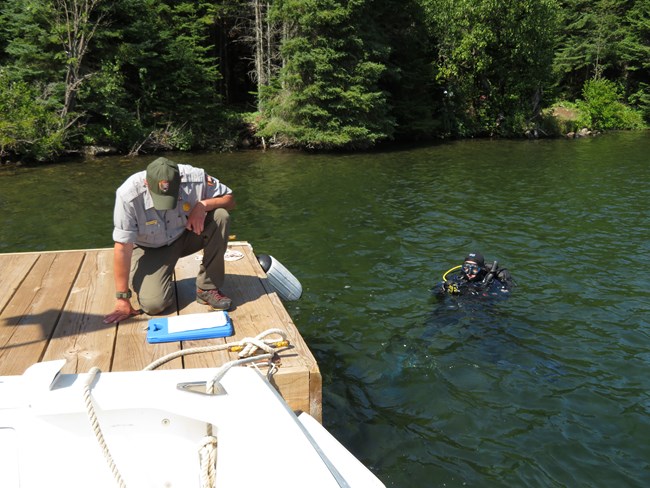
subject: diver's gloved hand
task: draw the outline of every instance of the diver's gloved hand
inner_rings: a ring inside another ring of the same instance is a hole
[[[443,289],[446,293],[453,294],[458,294],[460,291],[458,286],[457,283],[451,282],[444,282],[443,285]]]

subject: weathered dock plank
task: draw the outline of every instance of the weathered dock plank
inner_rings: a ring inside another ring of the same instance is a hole
[[[181,350],[180,343],[174,342],[155,344],[149,344],[146,340],[148,321],[150,317],[146,315],[141,315],[119,324],[117,334],[112,367],[111,371],[134,371],[141,370],[161,357]],[[183,368],[182,358],[177,358],[162,365],[157,369],[178,369]],[[176,315],[172,313],[165,316]]]
[[[104,324],[102,320],[102,311],[110,309],[113,305],[113,300],[109,298],[114,288],[112,276],[109,272],[112,268],[112,255],[106,251],[84,253],[85,258],[78,268],[77,278],[69,288],[69,293],[45,353],[43,361],[65,358],[67,362],[63,370],[64,373],[86,372],[95,366],[105,371],[110,371],[117,326]]]
[[[0,310],[3,310],[14,295],[21,283],[27,275],[30,269],[33,267],[39,256],[36,254],[27,254],[23,255],[11,255],[11,258],[3,260],[3,264],[0,268],[0,282],[2,285],[0,288]]]
[[[105,371],[139,370],[156,360],[170,353],[195,347],[238,341],[246,337],[254,337],[268,329],[277,328],[285,332],[292,346],[279,354],[279,367],[272,380],[292,409],[306,411],[316,418],[321,419],[321,377],[315,360],[277,295],[269,288],[266,277],[248,243],[234,241],[229,248],[242,254],[241,259],[226,262],[226,280],[222,290],[233,299],[233,307],[229,313],[234,324],[234,335],[228,338],[149,344],[145,338],[149,317],[145,315],[134,317],[120,324],[103,324],[103,317],[114,306],[113,261],[112,249],[32,253],[0,254],[0,279],[3,284],[0,294],[0,375],[22,374],[31,364],[39,361],[66,358],[65,373],[83,373],[96,366]],[[196,302],[195,278],[200,261],[200,254],[181,259],[175,270],[177,305],[167,312],[168,316],[205,312],[207,307]],[[164,364],[160,368],[192,368],[215,367],[237,358],[237,354],[223,351],[186,355]]]
[[[38,257],[33,266],[21,282],[12,298],[0,315],[0,365],[4,374],[21,374],[30,365],[43,359],[44,352],[54,332],[66,304],[70,290],[77,276],[77,272],[84,257],[83,251],[78,253],[45,254]]]

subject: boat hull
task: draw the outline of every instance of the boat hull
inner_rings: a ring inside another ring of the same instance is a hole
[[[269,485],[283,487],[383,486],[379,480],[320,425],[305,414],[297,417],[263,376],[255,368],[232,367],[219,382],[221,394],[198,393],[214,378],[215,369],[172,370],[100,373],[92,380],[90,394],[91,414],[84,396],[90,377],[86,374],[58,374],[63,361],[36,364],[21,376],[0,377],[0,484],[3,488],[116,486],[116,469],[126,486],[147,487],[206,487],[199,459],[200,447],[208,435],[216,440],[216,487]],[[107,448],[102,448],[93,425],[93,412]],[[115,470],[108,468],[112,460]]]

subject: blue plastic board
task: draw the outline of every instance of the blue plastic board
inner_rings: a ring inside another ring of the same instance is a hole
[[[225,337],[233,335],[233,327],[232,322],[227,312],[223,311],[215,311],[215,312],[192,314],[169,317],[152,318],[148,322],[147,342],[152,343],[171,342],[175,341],[205,339],[212,338]]]

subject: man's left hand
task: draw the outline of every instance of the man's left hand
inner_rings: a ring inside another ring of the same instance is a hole
[[[190,213],[186,226],[187,229],[193,232],[198,235],[202,233],[205,223],[205,219],[207,212],[207,208],[203,203],[199,201],[194,207]]]
[[[118,299],[116,303],[115,309],[109,314],[105,316],[103,321],[105,324],[116,323],[123,321],[131,317],[143,313],[141,309],[137,310],[132,307],[130,301],[127,299]]]

